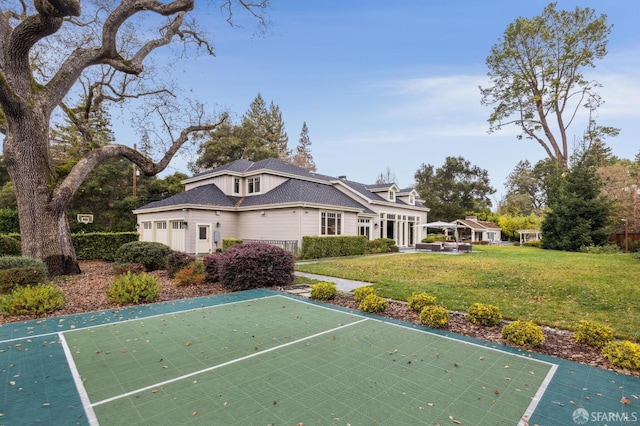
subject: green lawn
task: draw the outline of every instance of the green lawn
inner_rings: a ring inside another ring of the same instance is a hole
[[[640,341],[640,261],[631,254],[594,254],[562,252],[523,247],[479,246],[470,254],[450,255],[424,252],[418,253],[325,260],[316,263],[300,264],[296,268],[300,271],[371,282],[381,296],[405,301],[414,292],[426,292],[437,297],[439,303],[450,310],[465,311],[475,302],[489,303],[498,306],[506,319],[531,319],[539,324],[572,330],[581,319],[590,319],[611,325],[618,337]]]

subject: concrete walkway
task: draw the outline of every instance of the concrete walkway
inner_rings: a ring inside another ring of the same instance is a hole
[[[339,292],[350,292],[357,288],[364,286],[371,285],[371,283],[364,282],[352,280],[321,275],[315,274],[296,271],[295,274],[298,276],[309,278],[322,281],[331,282],[335,283]]]

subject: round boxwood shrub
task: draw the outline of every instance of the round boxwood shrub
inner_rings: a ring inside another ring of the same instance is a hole
[[[609,361],[615,366],[632,370],[640,370],[640,344],[635,343],[628,341],[612,341],[603,346],[602,353],[603,357]]]
[[[595,321],[587,320],[581,320],[579,323],[574,335],[576,342],[581,343],[585,343],[589,345],[601,348],[614,339],[614,334],[612,328]]]
[[[407,300],[409,309],[415,312],[420,313],[424,307],[436,304],[436,297],[430,295],[425,292],[420,293],[413,293]]]
[[[137,241],[124,244],[116,251],[115,260],[118,263],[138,263],[143,265],[146,271],[152,271],[165,268],[167,257],[174,251],[169,247],[160,243],[155,242]]]
[[[0,256],[0,294],[5,294],[9,293],[15,288],[43,283],[47,277],[47,272],[46,265],[39,259],[20,256]]]
[[[502,319],[502,315],[498,307],[489,304],[475,303],[469,308],[468,315],[469,320],[473,323],[482,325],[487,326],[494,326],[499,325]]]
[[[536,325],[531,321],[527,321],[517,320],[505,325],[502,329],[501,333],[504,338],[520,346],[529,346],[534,347],[540,345],[544,340],[544,334],[540,326]]]
[[[196,256],[180,251],[174,251],[166,257],[165,268],[169,277],[173,278],[177,272],[186,267],[193,262],[196,261]]]
[[[387,300],[382,297],[375,294],[368,294],[359,304],[359,309],[365,312],[373,313],[378,312],[382,312],[386,310],[388,306]]]
[[[110,302],[122,305],[132,303],[137,304],[153,302],[160,295],[160,286],[156,278],[146,273],[135,274],[128,272],[117,277],[112,280],[106,293],[106,297]]]
[[[234,291],[263,287],[284,286],[290,285],[294,280],[294,258],[292,253],[273,245],[255,242],[233,245],[220,254],[219,273],[221,283],[226,287]]]
[[[363,301],[366,297],[370,295],[375,294],[375,291],[373,287],[369,286],[364,286],[354,289],[353,292],[354,300],[359,303]]]
[[[420,322],[425,325],[432,328],[444,328],[448,326],[449,320],[449,311],[443,307],[438,305],[427,305],[421,310],[420,315]]]
[[[205,281],[209,283],[215,283],[219,281],[219,265],[221,260],[221,256],[219,253],[215,253],[206,256],[202,259],[205,266]]]
[[[338,292],[336,284],[329,282],[321,282],[312,284],[310,298],[317,300],[332,300],[337,296]]]
[[[12,315],[19,315],[32,314],[41,315],[61,309],[65,304],[65,296],[59,288],[52,284],[38,284],[40,285],[17,288],[10,293],[0,298],[0,309],[7,314]]]
[[[21,256],[21,247],[20,242],[13,238],[6,235],[0,235],[0,256]]]

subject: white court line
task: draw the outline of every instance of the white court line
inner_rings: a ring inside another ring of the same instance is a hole
[[[92,426],[100,425],[94,411],[78,370],[68,345],[62,332],[60,332],[59,335],[60,343],[62,346],[74,381],[85,412],[87,416],[88,423]]]
[[[270,352],[307,340],[351,326],[368,320],[368,318],[364,318],[361,320],[347,324],[328,330],[323,331],[310,336],[299,339],[255,353],[229,361],[204,369],[200,370],[181,376],[135,390],[100,401],[93,403],[91,407],[95,407],[101,405],[142,392],[149,390],[182,380],[223,367]]]

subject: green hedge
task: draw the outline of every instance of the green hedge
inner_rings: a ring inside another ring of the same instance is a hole
[[[397,252],[400,250],[396,245],[395,240],[387,238],[380,238],[373,240],[367,241],[367,245],[366,254],[386,253]]]
[[[367,249],[367,238],[364,236],[333,236],[329,237],[303,236],[302,248],[300,256],[303,259],[308,259],[332,257],[359,255],[365,254]]]
[[[222,249],[223,251],[235,245],[244,243],[242,239],[230,238],[223,238],[222,241]]]
[[[135,232],[128,232],[110,233],[98,232],[96,233],[84,233],[72,235],[72,240],[78,260],[99,260],[114,261],[116,252],[121,246],[127,243],[138,241],[139,234]]]

